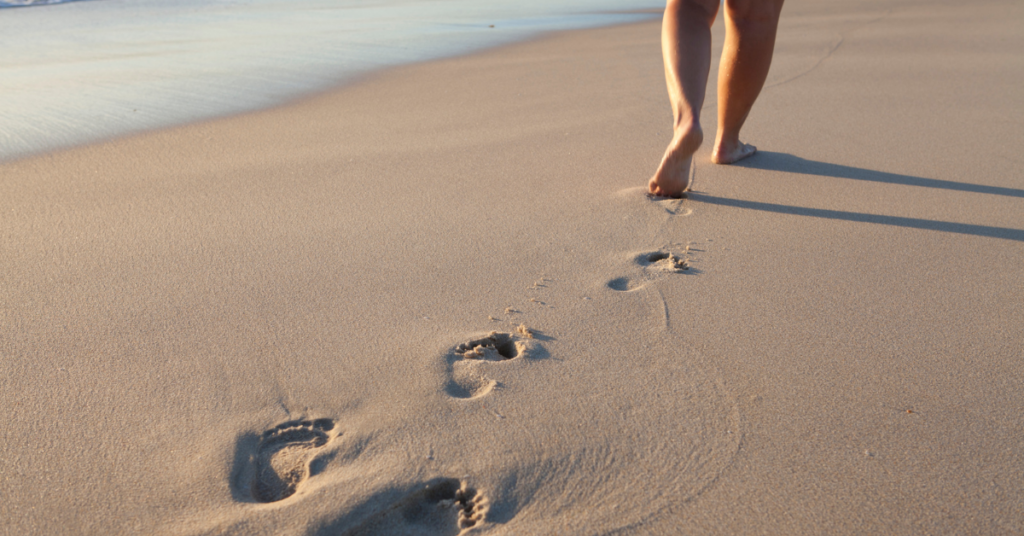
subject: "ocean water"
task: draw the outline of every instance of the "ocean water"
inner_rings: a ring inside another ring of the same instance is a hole
[[[451,56],[521,40],[549,31],[595,27],[635,21],[656,16],[635,11],[663,6],[662,0],[87,0],[79,1],[1,0],[0,25],[0,160],[6,161],[31,154],[132,133],[271,106],[316,91],[336,86],[367,72],[396,65]]]
[[[23,7],[40,5],[64,3],[76,0],[0,0],[0,8],[5,7]]]

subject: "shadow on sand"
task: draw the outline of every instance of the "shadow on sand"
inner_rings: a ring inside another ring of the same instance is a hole
[[[769,170],[883,183],[924,187],[985,194],[1024,198],[1024,189],[1018,189],[957,182],[883,172],[804,159],[790,154],[766,151],[758,151],[754,156],[734,164],[734,166],[755,169]]]
[[[758,152],[755,156],[733,165],[740,167],[858,180],[944,189],[958,191],[1024,198],[1024,190],[956,182],[882,172],[803,159],[792,155],[772,152]],[[689,198],[698,202],[731,207],[837,220],[877,224],[1020,241],[1024,241],[1024,230],[962,223],[812,208],[718,197],[696,192],[689,192]]]

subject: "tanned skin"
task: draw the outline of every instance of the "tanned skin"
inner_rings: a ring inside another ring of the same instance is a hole
[[[720,4],[718,0],[668,0],[662,26],[662,47],[668,92],[674,119],[674,135],[656,172],[649,182],[650,194],[667,197],[680,197],[689,186],[689,173],[693,156],[704,140],[700,119],[711,62],[711,26],[717,15]],[[783,0],[725,0],[725,42],[719,68],[718,87],[718,129],[712,153],[712,161],[717,164],[730,164],[755,154],[756,147],[739,141],[739,133],[764,84],[770,67]]]

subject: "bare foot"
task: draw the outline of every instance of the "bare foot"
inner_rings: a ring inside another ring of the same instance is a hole
[[[699,125],[695,124],[677,130],[665,153],[657,171],[648,183],[650,194],[666,197],[680,198],[689,185],[689,173],[693,155],[701,145],[703,138],[703,134]]]
[[[736,142],[718,142],[712,154],[712,161],[717,164],[731,164],[755,154],[757,150],[755,146],[743,143],[737,140]]]

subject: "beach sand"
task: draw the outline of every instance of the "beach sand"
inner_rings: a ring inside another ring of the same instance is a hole
[[[0,523],[2,534],[686,534],[1019,533],[1024,530],[1024,159],[1022,6],[1008,2],[790,2],[784,9],[773,70],[743,134],[761,153],[733,167],[709,164],[707,144],[696,159],[694,190],[686,200],[651,200],[643,192],[672,133],[656,22],[559,34],[470,56],[398,68],[280,108],[150,133],[0,165]],[[707,133],[716,127],[713,84],[703,118]],[[723,34],[716,22],[716,58]]]

